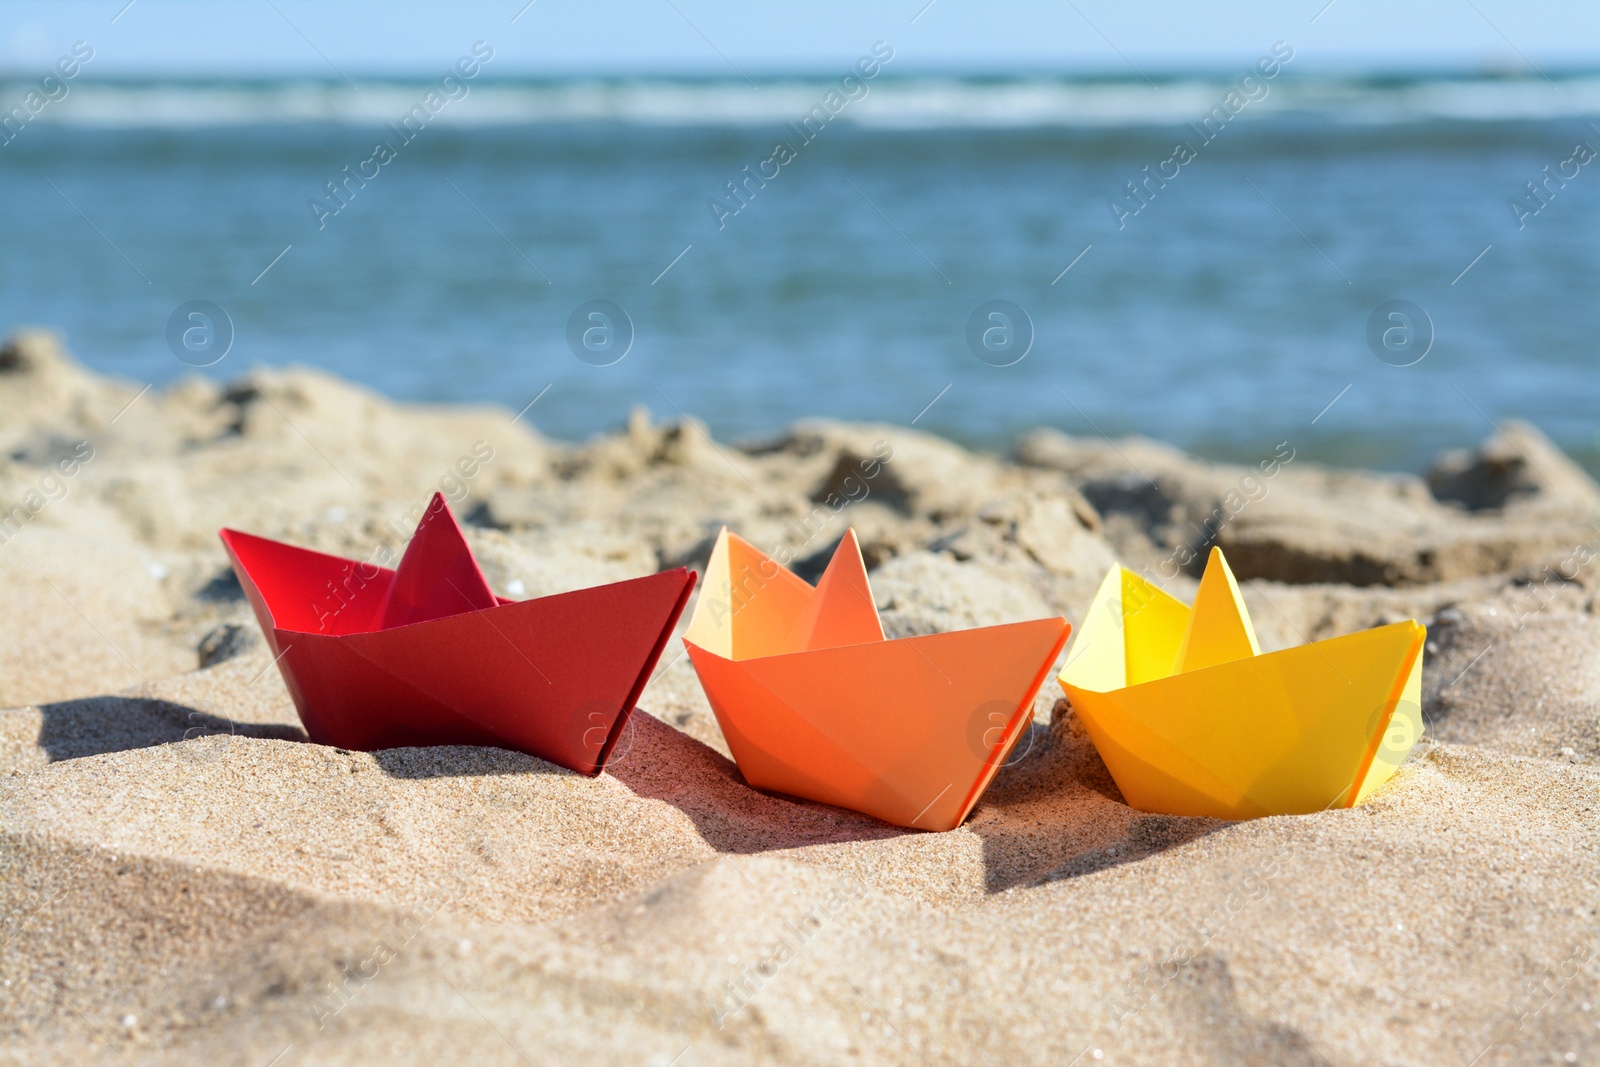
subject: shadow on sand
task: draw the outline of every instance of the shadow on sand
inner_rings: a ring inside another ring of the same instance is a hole
[[[962,829],[981,840],[987,892],[999,892],[1021,885],[1086,875],[1178,847],[1229,824],[1213,820],[1150,815],[1128,809],[1091,744],[1060,711],[1051,726],[1031,725]],[[750,788],[733,762],[702,742],[648,714],[635,711],[605,771],[638,797],[663,801],[682,812],[711,847],[726,854],[751,855],[831,844],[906,838],[908,847],[929,834],[905,830],[856,812]],[[239,722],[180,704],[148,698],[101,696],[42,705],[38,745],[55,761],[195,740],[179,751],[188,759],[207,760],[220,757],[233,737],[306,741],[300,726]],[[501,748],[452,745],[381,750],[371,755],[383,773],[400,780],[475,776],[578,775],[545,760]]]
[[[306,735],[299,726],[241,722],[187,706],[158,699],[116,696],[99,696],[38,705],[42,719],[37,742],[52,762],[205,738],[205,744],[196,747],[196,755],[223,748],[232,736],[303,741]]]

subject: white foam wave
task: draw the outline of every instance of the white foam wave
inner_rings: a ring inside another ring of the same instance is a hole
[[[868,94],[843,106],[835,120],[880,128],[1162,127],[1197,119],[1219,105],[1237,81],[1197,77],[1159,83],[1072,80],[1051,78],[982,81],[947,78],[884,79],[868,85]],[[710,125],[759,126],[796,122],[823,102],[834,82],[787,78],[759,84],[638,79],[553,82],[481,81],[435,116],[440,123],[482,126],[606,121],[658,126]],[[39,112],[37,121],[96,127],[218,127],[281,123],[322,123],[376,127],[397,120],[425,97],[427,83],[367,82],[357,91],[342,83],[115,83],[84,80],[72,84],[70,94]],[[1268,94],[1244,107],[1241,118],[1299,114],[1352,123],[1398,124],[1434,120],[1523,120],[1600,116],[1600,74],[1557,78],[1437,78],[1377,84],[1346,80],[1281,80],[1267,83]],[[22,102],[28,83],[0,81],[0,112]]]

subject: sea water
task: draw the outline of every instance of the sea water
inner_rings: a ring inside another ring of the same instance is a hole
[[[721,439],[758,439],[809,416],[909,424],[990,449],[1039,424],[1087,436],[1142,433],[1217,457],[1256,458],[1286,440],[1310,460],[1418,470],[1438,448],[1479,442],[1497,418],[1529,418],[1595,470],[1599,458],[1600,218],[1600,77],[1582,73],[1298,79],[1288,70],[1236,108],[1239,76],[1224,72],[1142,79],[897,77],[885,70],[864,95],[827,107],[836,78],[475,80],[469,92],[410,124],[428,81],[73,82],[70,94],[0,138],[0,326],[53,325],[91,368],[139,383],[166,383],[187,372],[229,379],[256,365],[314,365],[406,400],[497,402],[549,435],[573,440],[619,425],[637,405],[663,420],[695,414]],[[16,104],[29,84],[0,81],[0,106]]]

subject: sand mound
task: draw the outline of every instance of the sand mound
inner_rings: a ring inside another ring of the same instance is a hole
[[[1265,494],[1229,511],[1247,468],[1205,463],[1150,442],[1084,442],[1041,430],[1003,461],[904,428],[815,423],[743,448],[714,442],[694,423],[662,427],[637,414],[623,431],[576,447],[550,442],[505,410],[404,407],[311,371],[260,372],[222,388],[197,380],[148,394],[77,369],[49,335],[27,334],[0,350],[0,500],[17,502],[0,534],[0,766],[0,1063],[798,1063],[1501,1064],[1585,1062],[1600,1053],[1600,620],[1595,601],[1595,486],[1528,429],[1439,461],[1427,480],[1280,465]],[[967,824],[948,834],[907,833],[847,811],[755,792],[743,785],[686,659],[670,648],[606,774],[592,780],[502,749],[444,748],[355,753],[308,744],[214,535],[224,523],[358,557],[399,544],[433,489],[451,495],[497,591],[526,597],[703,560],[723,522],[817,571],[848,524],[859,529],[886,624],[905,634],[1084,609],[1113,557],[1149,568],[1186,596],[1195,568],[1180,556],[1223,542],[1269,647],[1415,615],[1430,625],[1425,702],[1431,737],[1372,802],[1358,809],[1237,824],[1143,814],[1127,806],[1053,683],[1039,697],[1034,724]],[[83,441],[94,449],[69,477],[45,481]]]

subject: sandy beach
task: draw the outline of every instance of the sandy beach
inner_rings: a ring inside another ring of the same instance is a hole
[[[407,406],[312,369],[254,371],[221,386],[196,377],[159,389],[90,374],[49,333],[30,330],[0,350],[0,1064],[844,1064],[1562,1064],[1600,1061],[1600,487],[1531,425],[1489,425],[1417,476],[1325,469],[1273,438],[1250,465],[1207,462],[1155,441],[1031,431],[1003,455],[984,455],[914,429],[816,420],[739,443],[635,413],[619,431],[574,445],[538,433],[539,408]],[[912,833],[839,809],[751,791],[735,767],[680,642],[673,638],[607,771],[593,780],[508,750],[455,747],[358,753],[309,744],[216,535],[223,525],[359,559],[399,551],[433,491],[447,494],[496,593],[522,599],[704,562],[724,523],[815,579],[847,526],[857,530],[891,637],[1062,614],[1076,624],[1114,559],[1189,597],[1209,545],[1226,551],[1266,647],[1279,648],[1410,617],[1427,624],[1423,741],[1387,786],[1361,808],[1238,823],[1145,814],[1127,806],[1054,680],[1039,693],[1033,725],[968,821],[952,833]]]

